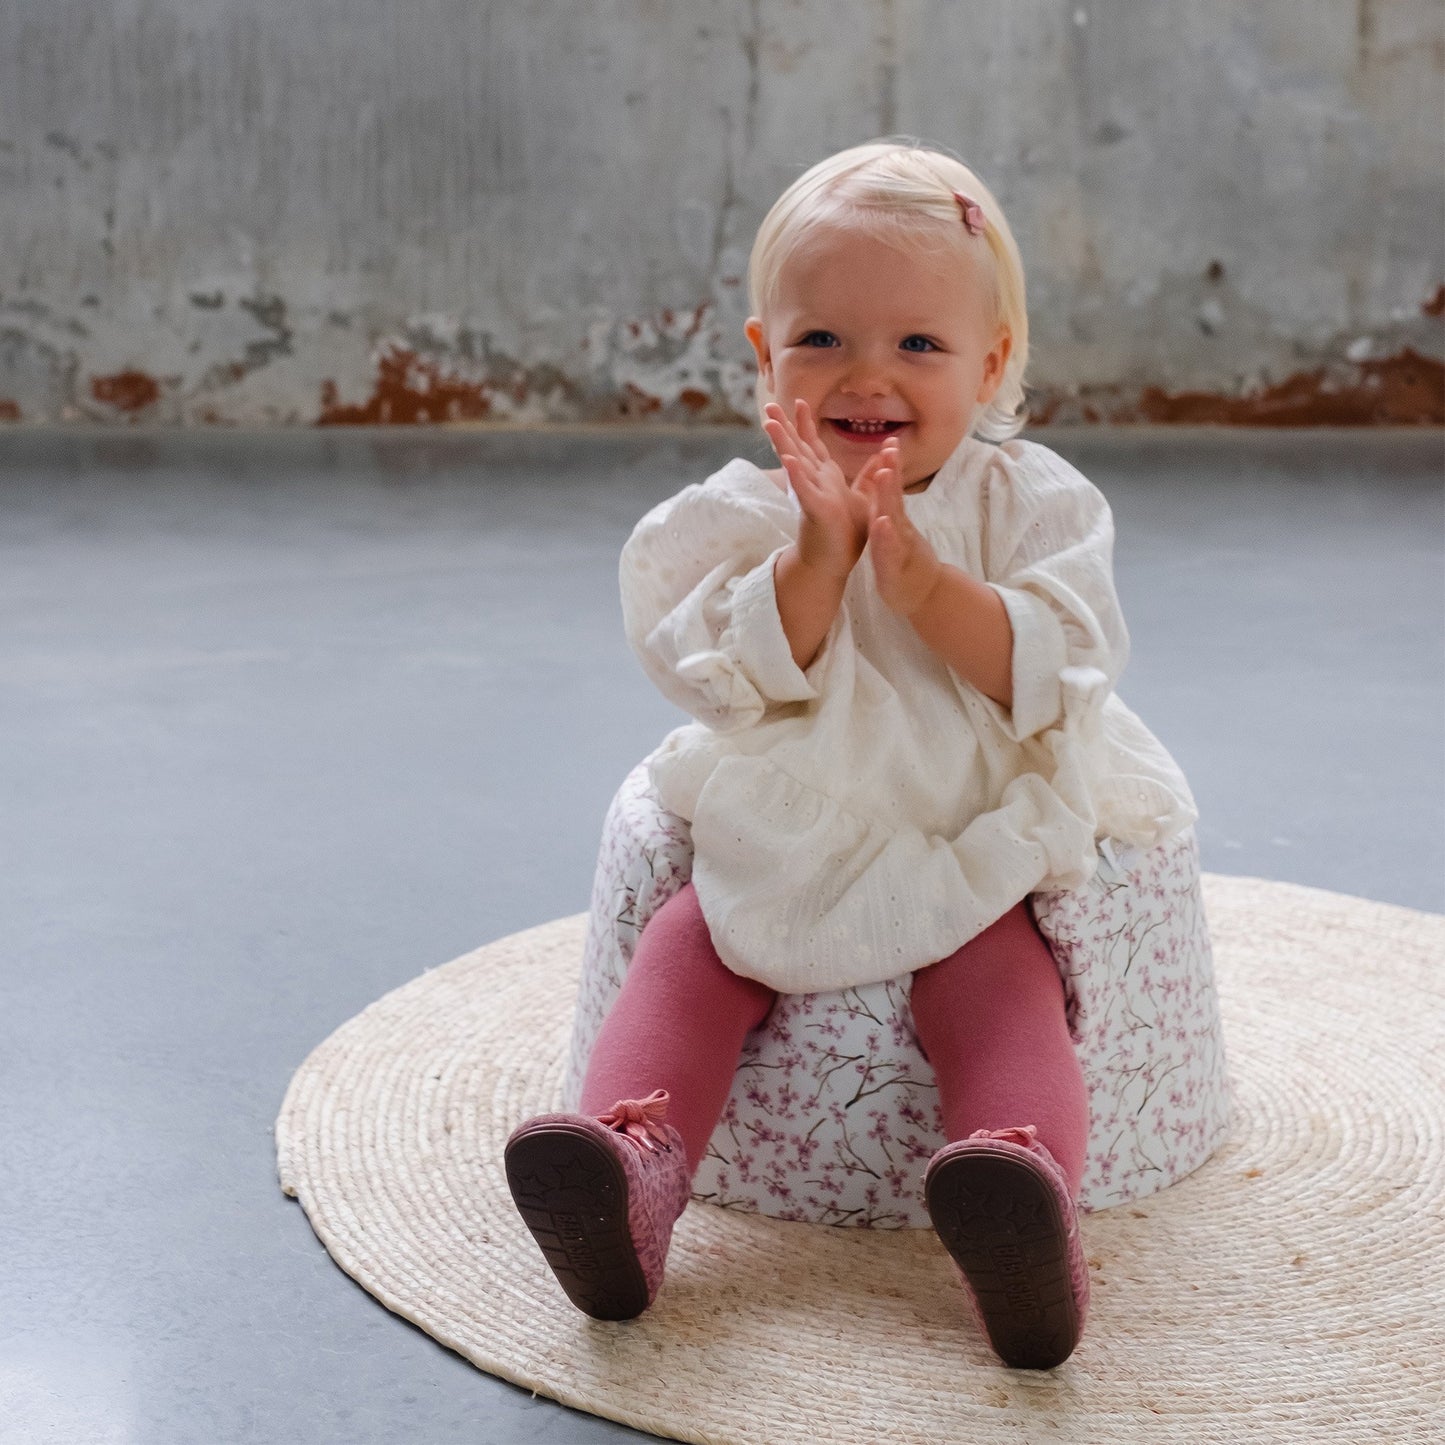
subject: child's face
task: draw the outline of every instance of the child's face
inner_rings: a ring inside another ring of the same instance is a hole
[[[797,397],[806,401],[828,450],[849,482],[889,433],[899,436],[903,485],[930,479],[967,433],[976,405],[991,400],[1001,381],[1010,346],[1008,334],[993,327],[987,282],[974,255],[910,256],[865,231],[819,228],[804,238],[783,263],[771,316],[749,318],[745,328],[772,394],[792,420]],[[885,419],[899,425],[865,435],[849,432],[847,421]],[[984,243],[960,240],[960,248]]]

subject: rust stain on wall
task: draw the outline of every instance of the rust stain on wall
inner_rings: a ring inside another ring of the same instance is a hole
[[[1331,381],[1325,368],[1295,374],[1272,386],[1236,399],[1195,392],[1168,393],[1159,388],[1146,388],[1139,397],[1138,417],[1150,422],[1179,423],[1220,422],[1237,425],[1294,426],[1350,426],[1392,424],[1445,424],[1445,364],[1407,348],[1395,356],[1358,363],[1356,379]]]
[[[1394,356],[1354,363],[1343,375],[1326,367],[1296,373],[1275,384],[1238,396],[1199,391],[1170,392],[1158,387],[1145,387],[1134,401],[1122,401],[1115,388],[1084,389],[1077,397],[1055,392],[1029,396],[1029,423],[1042,426],[1053,422],[1191,424],[1288,427],[1399,425],[1445,425],[1445,363],[1406,347]]]
[[[488,386],[444,372],[440,366],[406,348],[392,345],[378,357],[377,376],[370,397],[359,405],[340,404],[334,380],[323,380],[321,391],[321,412],[315,424],[319,426],[433,423],[484,419],[492,409]]]
[[[143,410],[157,401],[160,395],[160,386],[154,378],[139,370],[129,369],[112,375],[91,377],[90,386],[93,398],[124,412],[133,413]]]
[[[1030,424],[1208,424],[1267,427],[1445,425],[1445,363],[1406,346],[1392,356],[1323,365],[1240,395],[1206,391],[1171,391],[1152,385],[1132,394],[1115,385],[1029,391]],[[446,368],[445,362],[420,353],[407,343],[387,342],[377,352],[371,395],[360,403],[342,403],[335,380],[322,381],[318,425],[419,425],[482,421],[496,416],[496,402],[521,402],[550,388],[581,400],[556,368],[503,367],[508,373],[475,379]],[[628,378],[581,401],[586,420],[719,419],[719,397],[697,385],[685,386],[670,401]],[[160,393],[156,383],[142,373],[131,371],[92,381],[97,397],[132,412],[152,403]],[[1444,285],[1422,308],[1445,313]],[[7,415],[0,402],[0,420],[19,418]],[[729,412],[726,421],[747,423]]]
[[[21,420],[21,411],[19,405],[13,400],[6,398],[0,398],[0,422],[17,422]]]

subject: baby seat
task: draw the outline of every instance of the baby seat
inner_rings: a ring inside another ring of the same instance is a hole
[[[1083,889],[1031,894],[1034,915],[1064,978],[1068,1024],[1090,1093],[1091,1131],[1081,1189],[1081,1208],[1095,1210],[1146,1197],[1195,1170],[1223,1141],[1228,1127],[1229,1095],[1195,831],[1191,828],[1149,852],[1121,850],[1111,839],[1100,840],[1098,872]],[[785,1219],[865,1227],[929,1227],[921,1186],[923,1167],[945,1140],[933,1074],[915,1039],[906,976],[843,991],[780,996],[770,1016],[745,1042],[729,1101],[693,1181],[694,1199]],[[692,847],[688,823],[660,806],[644,759],[625,779],[606,816],[592,895],[579,992],[563,1088],[563,1109],[576,1110],[587,1060],[646,922],[692,875]]]

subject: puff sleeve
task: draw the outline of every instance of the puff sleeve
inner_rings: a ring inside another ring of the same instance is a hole
[[[992,474],[984,503],[984,578],[1004,602],[1013,631],[1011,710],[985,697],[1003,731],[1017,743],[1061,723],[1065,710],[1065,688],[1070,681],[1114,688],[1128,661],[1130,642],[1113,579],[1112,560],[1114,529],[1111,510],[1102,493],[1068,462],[1040,444],[1015,440],[999,449],[1008,460]]]
[[[625,636],[648,677],[669,700],[718,733],[732,733],[754,725],[779,706],[811,700],[821,695],[813,681],[831,644],[831,631],[805,674],[796,664],[778,612],[774,575],[775,560],[797,536],[797,511],[792,499],[759,470],[736,461],[701,484],[690,485],[643,516],[621,552],[619,575]]]

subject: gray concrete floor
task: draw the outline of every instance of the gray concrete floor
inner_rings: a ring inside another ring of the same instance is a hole
[[[275,1177],[271,1127],[291,1072],[322,1038],[380,994],[493,938],[586,909],[601,818],[623,775],[682,716],[653,692],[622,639],[616,577],[618,549],[646,508],[738,453],[767,458],[766,441],[750,434],[51,434],[14,429],[0,434],[0,893],[4,1188],[0,1188],[0,1438],[7,1442],[588,1442],[638,1436],[485,1376],[382,1307],[332,1264]],[[1100,484],[1116,512],[1116,571],[1134,651],[1119,691],[1176,755],[1198,796],[1203,865],[1445,912],[1445,607],[1441,433],[1046,432],[1038,433]]]

